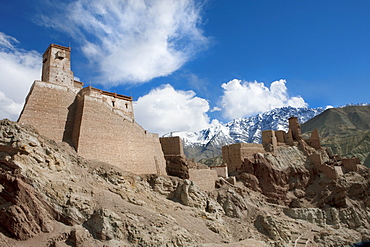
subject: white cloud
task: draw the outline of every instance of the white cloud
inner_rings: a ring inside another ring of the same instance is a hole
[[[59,2],[54,6],[57,12],[50,12],[49,15],[41,18],[43,24],[66,32],[83,44],[82,49],[84,53],[97,67],[105,81],[101,82],[114,85],[122,83],[142,83],[156,77],[166,76],[177,70],[193,56],[198,51],[206,46],[208,40],[203,34],[199,26],[201,19],[200,15],[202,6],[197,0],[109,0],[105,1],[95,0],[78,0],[63,6]]]
[[[23,103],[34,80],[40,80],[41,64],[41,55],[35,51],[27,51],[17,48],[15,44],[19,43],[15,38],[0,32],[0,107],[0,119],[4,118],[8,118],[12,120],[17,120],[19,114],[22,109]]]
[[[219,107],[216,106],[214,107],[209,111],[211,112],[215,112],[223,110]]]
[[[210,120],[207,114],[210,108],[207,100],[195,96],[194,91],[186,91],[176,90],[170,85],[164,85],[155,89],[154,89],[144,96],[140,97],[134,105],[136,121],[151,132],[159,133],[161,135],[173,131],[197,131],[209,127],[209,122]]]
[[[290,106],[295,107],[304,107],[308,105],[301,96],[289,96],[288,94],[285,80],[274,81],[268,89],[262,82],[248,82],[235,79],[221,85],[224,90],[224,93],[221,101],[224,117],[230,119],[245,117],[253,115],[258,113],[265,112],[278,107]]]

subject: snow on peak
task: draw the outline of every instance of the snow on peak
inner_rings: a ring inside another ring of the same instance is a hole
[[[288,118],[292,116],[296,116],[301,124],[305,122],[324,111],[324,108],[313,108],[303,107],[297,108],[288,106],[288,107],[277,108],[267,112],[258,114],[252,117],[235,119],[225,124],[222,124],[216,120],[212,121],[211,127],[197,132],[171,132],[163,136],[165,137],[174,136],[178,136],[183,140],[185,147],[198,146],[208,146],[212,141],[212,145],[224,145],[243,142],[246,143],[261,143],[262,130],[282,130],[287,131],[288,127]]]

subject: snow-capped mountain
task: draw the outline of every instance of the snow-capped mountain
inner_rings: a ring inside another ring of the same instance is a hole
[[[282,107],[247,118],[243,118],[235,119],[225,124],[217,123],[211,127],[197,132],[173,132],[163,135],[166,136],[180,136],[184,144],[185,153],[188,158],[194,158],[196,161],[202,158],[210,158],[221,155],[221,146],[242,142],[247,143],[261,143],[262,130],[282,130],[287,131],[288,127],[288,118],[292,116],[296,116],[301,124],[305,122],[324,111],[324,108],[309,108],[305,107],[301,108],[287,107]]]

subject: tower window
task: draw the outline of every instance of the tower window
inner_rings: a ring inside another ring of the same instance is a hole
[[[112,101],[112,106],[115,107],[115,101]]]
[[[62,59],[66,57],[66,55],[64,51],[58,51],[56,54],[56,58],[58,59]]]

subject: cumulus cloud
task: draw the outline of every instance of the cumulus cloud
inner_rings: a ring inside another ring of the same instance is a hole
[[[207,114],[210,108],[209,103],[204,99],[197,97],[193,91],[186,91],[176,90],[170,85],[164,85],[155,89],[154,89],[144,96],[140,97],[134,105],[136,121],[151,132],[159,133],[161,135],[173,131],[197,131],[209,127],[209,122],[210,120]]]
[[[0,32],[0,107],[0,118],[8,118],[12,120],[17,120],[18,117],[21,110],[30,87],[34,80],[39,80],[41,71],[41,55],[35,51],[26,51],[17,47],[18,42],[15,38]]]
[[[43,24],[64,31],[82,43],[82,49],[86,57],[97,65],[104,83],[115,85],[122,83],[142,83],[159,76],[167,76],[178,69],[208,44],[208,39],[204,36],[200,27],[202,4],[194,0],[111,0],[107,1],[93,0],[76,0],[64,6],[59,1],[54,4],[56,12],[49,12],[49,15],[41,18]]]
[[[235,79],[221,85],[224,90],[221,102],[224,117],[230,119],[245,117],[271,110],[278,107],[290,106],[295,107],[305,107],[308,105],[301,96],[289,96],[288,94],[285,80],[280,80],[272,82],[269,88],[265,86],[263,82],[249,82]]]

